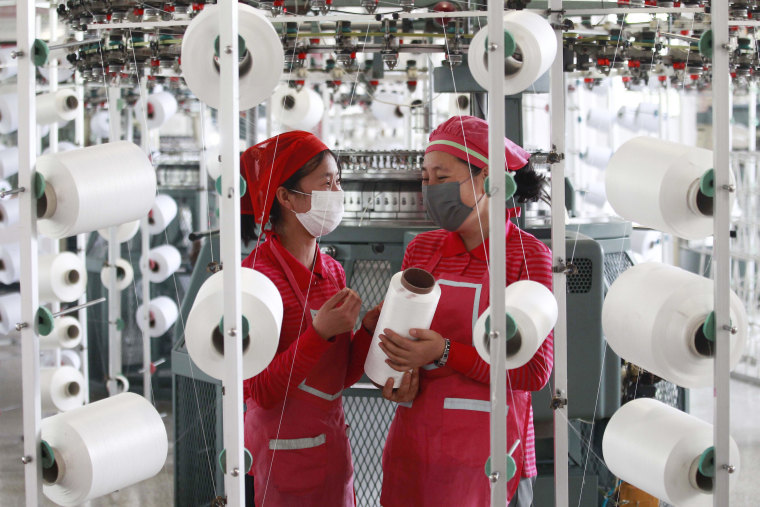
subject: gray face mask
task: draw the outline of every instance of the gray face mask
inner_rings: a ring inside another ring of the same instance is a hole
[[[449,231],[454,232],[460,227],[475,208],[466,205],[462,202],[460,194],[460,185],[469,181],[469,178],[461,182],[449,182],[432,185],[422,185],[422,192],[426,210],[430,218],[440,227]],[[481,195],[478,202],[483,196]]]

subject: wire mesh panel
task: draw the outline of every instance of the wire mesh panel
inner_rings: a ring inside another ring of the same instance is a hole
[[[625,252],[613,252],[604,254],[604,277],[608,287],[627,269],[633,266],[633,263]]]
[[[223,484],[216,484],[216,457],[218,453],[217,431],[221,416],[221,398],[218,394],[218,385],[175,374],[175,405],[174,409],[176,438],[175,447],[175,505],[180,506],[195,507],[208,506],[211,502],[223,489]]]
[[[391,268],[391,262],[388,260],[376,260],[358,259],[353,264],[352,272],[348,274],[349,278],[348,285],[360,295],[362,302],[361,315],[376,305],[384,299],[388,287],[391,279],[394,274]]]
[[[350,427],[349,436],[351,447],[354,469],[354,485],[356,493],[357,505],[361,507],[380,506],[380,496],[382,480],[382,454],[389,428],[395,412],[396,404],[388,401],[378,396],[356,396],[346,395],[343,400],[347,423]]]

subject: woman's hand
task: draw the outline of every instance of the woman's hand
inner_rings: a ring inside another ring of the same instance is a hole
[[[415,398],[419,390],[419,370],[416,368],[410,372],[408,371],[403,375],[401,385],[394,391],[393,387],[394,381],[391,377],[387,380],[382,392],[384,398],[397,403],[410,402]]]
[[[368,331],[370,335],[373,335],[376,327],[383,304],[382,300],[378,305],[373,308],[366,313],[362,320],[362,326]]]
[[[343,288],[327,301],[323,305],[319,310],[315,316],[312,323],[314,329],[323,339],[328,340],[337,335],[353,330],[361,307],[361,298],[356,292],[348,288]]]
[[[408,339],[386,328],[380,336],[380,347],[388,357],[386,363],[396,371],[405,371],[423,366],[441,358],[445,347],[445,339],[438,333],[432,330],[416,329],[410,329],[411,336],[417,339],[416,341]]]

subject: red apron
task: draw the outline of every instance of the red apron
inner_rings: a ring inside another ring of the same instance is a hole
[[[398,405],[383,452],[383,480],[381,502],[382,507],[415,506],[490,506],[490,483],[485,474],[485,465],[490,453],[490,394],[488,385],[473,380],[447,367],[438,368],[431,364],[420,369],[420,391],[412,403]],[[473,346],[472,331],[477,317],[487,308],[489,297],[488,273],[482,278],[445,274],[437,278],[443,293],[430,328],[451,340]],[[524,442],[529,422],[530,392],[507,390],[507,450],[519,438]],[[513,454],[518,472],[508,484],[508,498],[512,497],[517,488],[523,466],[523,451],[520,445]],[[439,252],[424,269],[433,272],[441,257]]]
[[[303,382],[296,388],[291,388],[284,402],[271,409],[264,409],[249,400],[245,423],[245,440],[253,457],[252,471],[255,483],[255,502],[258,507],[268,505],[274,507],[286,506],[309,507],[339,506],[354,507],[353,471],[341,396],[347,371],[350,345],[350,333],[337,335],[334,343],[324,354]],[[340,289],[339,284],[326,272],[329,282],[336,287],[331,295],[319,298],[309,293],[307,310],[299,335],[307,328],[317,311],[329,297]],[[306,304],[306,297],[301,291],[290,268],[274,247],[272,251],[300,302],[301,312]]]

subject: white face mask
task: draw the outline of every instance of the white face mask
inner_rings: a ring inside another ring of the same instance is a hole
[[[293,192],[311,196],[311,209],[304,213],[294,212],[297,218],[310,234],[316,238],[326,235],[335,230],[342,220],[344,209],[344,194],[342,190],[332,191],[314,191],[310,194],[292,190]]]

